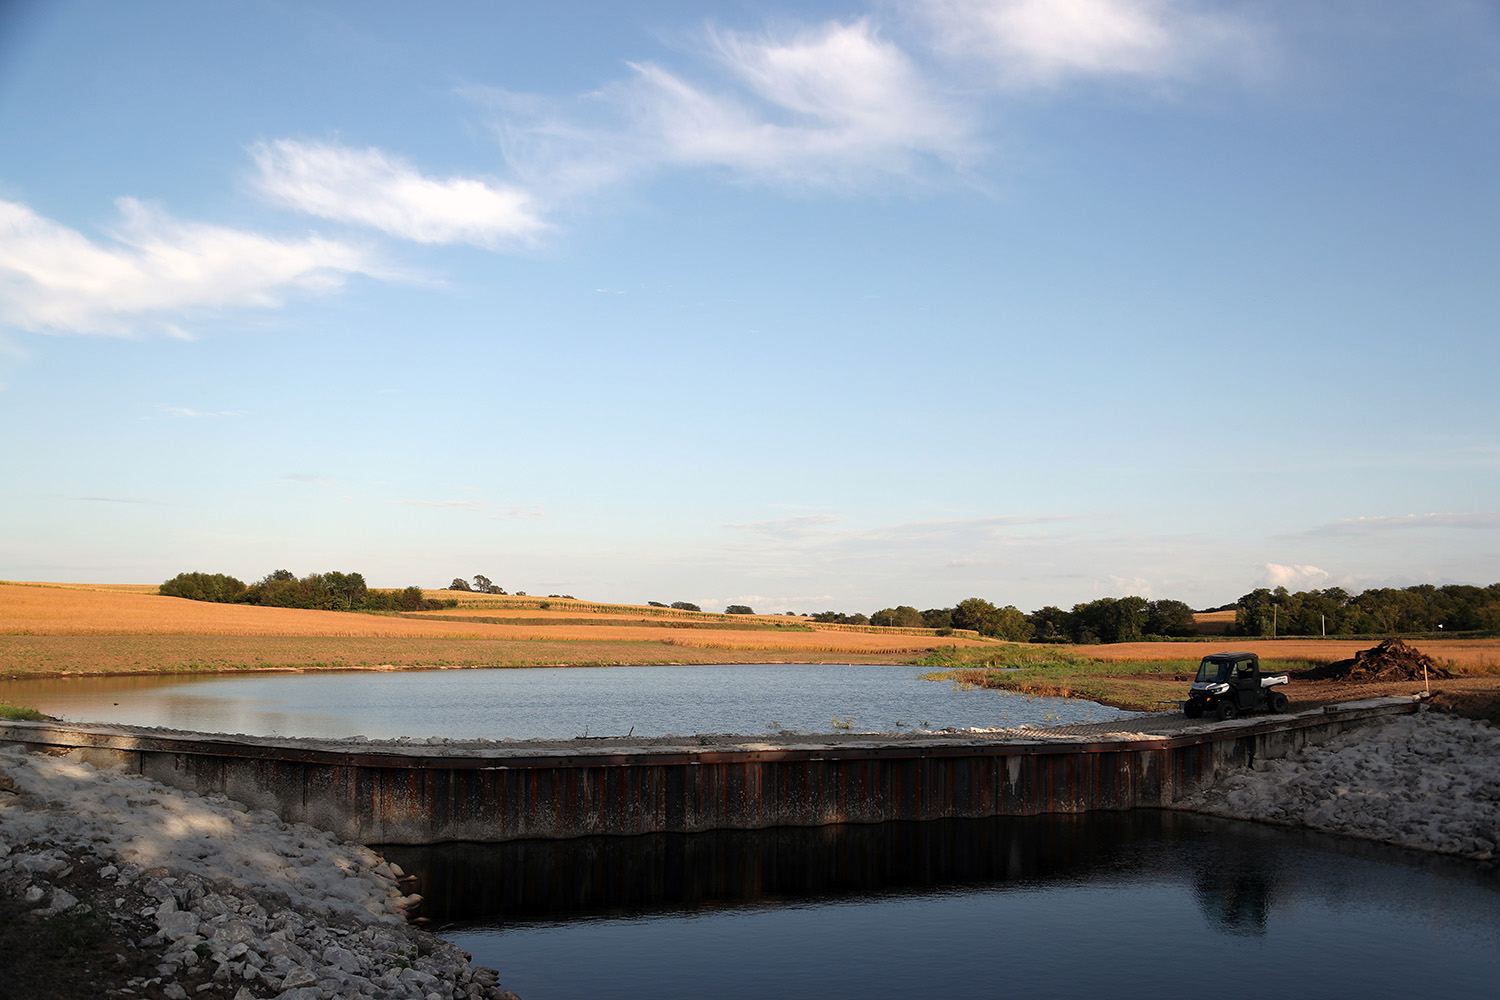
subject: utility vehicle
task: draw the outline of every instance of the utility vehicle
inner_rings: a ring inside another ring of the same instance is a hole
[[[1183,707],[1184,715],[1194,719],[1212,712],[1221,721],[1234,718],[1244,712],[1264,709],[1277,714],[1287,711],[1289,704],[1287,696],[1274,688],[1289,683],[1288,675],[1262,675],[1257,654],[1249,652],[1223,652],[1204,657]]]

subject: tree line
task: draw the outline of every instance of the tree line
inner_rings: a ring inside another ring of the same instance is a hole
[[[309,609],[351,611],[412,611],[435,610],[458,605],[456,598],[444,601],[425,598],[421,586],[410,586],[398,591],[369,589],[362,574],[332,571],[299,577],[287,570],[277,569],[256,583],[249,584],[226,574],[182,573],[160,585],[161,595],[200,601]]]
[[[953,630],[972,630],[984,636],[1016,641],[1095,643],[1130,641],[1153,637],[1185,636],[1193,633],[1193,609],[1185,603],[1171,600],[1151,601],[1141,597],[1107,598],[1075,605],[1070,612],[1051,605],[1028,614],[1013,605],[998,606],[982,598],[972,597],[946,608],[920,610],[906,605],[882,609],[869,616],[825,612],[809,616],[816,621],[891,627],[928,628],[945,635]]]
[[[1373,588],[1354,595],[1338,587],[1290,593],[1286,588],[1258,589],[1241,597],[1233,606],[1236,615],[1233,634],[1248,636],[1286,635],[1346,635],[1500,630],[1500,583],[1483,587],[1468,585],[1418,585],[1405,588]]]
[[[1465,585],[1420,585],[1404,588],[1374,588],[1354,595],[1338,587],[1293,593],[1284,588],[1258,589],[1225,606],[1209,610],[1235,610],[1235,621],[1226,634],[1244,636],[1296,635],[1311,636],[1500,630],[1500,583],[1484,587]],[[1194,609],[1182,601],[1128,596],[1075,604],[1069,611],[1051,605],[1026,614],[1011,605],[1000,607],[980,598],[969,598],[952,607],[920,611],[910,606],[887,607],[869,616],[829,611],[810,615],[811,621],[874,626],[928,628],[937,630],[968,629],[986,636],[1018,641],[1092,644],[1194,636]]]

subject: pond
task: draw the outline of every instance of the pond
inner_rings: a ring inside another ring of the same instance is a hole
[[[434,929],[501,973],[502,984],[529,1000],[580,998],[803,998],[917,996],[939,991],[957,996],[1264,997],[1269,992],[1314,997],[1490,996],[1500,973],[1500,881],[1494,869],[1323,834],[1144,809],[1133,813],[913,823],[500,844],[385,848],[385,854],[414,874]]]
[[[72,721],[107,722],[265,736],[351,737],[542,738],[625,735],[751,734],[782,730],[824,733],[839,730],[882,732],[906,729],[977,728],[1108,720],[1133,714],[1083,701],[1033,697],[920,680],[927,668],[901,665],[756,664],[746,665],[579,667],[193,676],[189,675],[51,679],[0,682],[0,698]]]

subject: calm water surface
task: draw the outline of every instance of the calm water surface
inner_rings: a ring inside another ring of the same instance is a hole
[[[332,737],[565,738],[583,735],[732,733],[751,734],[782,729],[827,733],[839,728],[877,732],[905,728],[984,727],[1108,720],[1129,714],[1084,701],[1031,697],[984,690],[955,690],[950,683],[919,680],[926,668],[893,665],[759,664],[744,665],[491,669],[373,673],[262,674],[240,677],[135,677],[0,682],[0,697],[72,721],[93,721],[258,735]]]
[[[925,995],[1196,998],[1492,996],[1500,974],[1500,879],[1492,869],[1309,832],[1152,811],[1127,814],[920,823],[507,844],[385,848],[386,854],[417,875],[433,925],[527,1000],[578,998],[860,998]]]

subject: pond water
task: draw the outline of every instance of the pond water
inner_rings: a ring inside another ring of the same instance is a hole
[[[501,973],[501,982],[528,1000],[579,998],[856,998],[945,995],[1263,998],[1267,993],[1311,997],[1491,996],[1500,973],[1500,878],[1489,868],[1327,835],[1143,809],[1128,813],[534,842],[385,848],[386,855],[416,875],[434,929]]]
[[[759,664],[742,665],[487,669],[428,671],[86,678],[0,682],[0,697],[64,719],[267,736],[349,737],[548,738],[633,734],[645,736],[721,733],[753,734],[782,729],[816,732],[990,727],[1108,720],[1131,714],[1089,702],[955,688],[949,683],[920,680],[927,668],[895,665]]]

